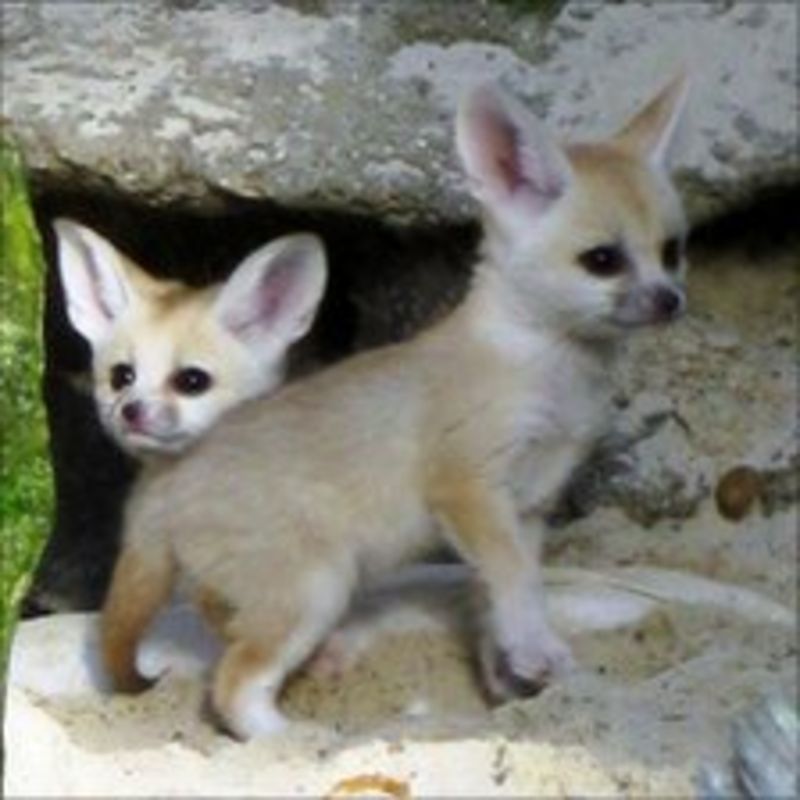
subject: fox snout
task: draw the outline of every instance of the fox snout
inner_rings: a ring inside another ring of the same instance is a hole
[[[167,404],[147,401],[140,399],[132,399],[124,401],[119,407],[118,414],[124,427],[132,431],[142,433],[167,433],[178,427],[179,420],[176,409]]]
[[[670,287],[662,286],[656,288],[650,295],[650,301],[653,308],[653,316],[655,322],[667,322],[671,321],[682,314],[685,303],[685,299],[683,293]]]
[[[138,448],[171,451],[183,444],[187,433],[183,428],[178,410],[172,404],[135,397],[129,397],[114,404],[109,410],[110,415],[107,419],[107,426],[118,441],[124,448]]]
[[[622,296],[614,314],[615,321],[623,327],[635,327],[653,324],[662,324],[670,322],[678,318],[684,313],[686,306],[685,293],[681,288],[672,284],[658,283],[636,287]]]
[[[133,429],[138,429],[143,426],[144,414],[144,408],[141,402],[137,401],[131,401],[123,404],[120,410],[120,415],[126,424]]]

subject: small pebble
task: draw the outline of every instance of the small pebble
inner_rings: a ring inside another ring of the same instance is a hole
[[[742,465],[732,469],[723,475],[716,487],[715,498],[718,510],[723,517],[732,521],[738,521],[744,518],[751,512],[756,501],[762,495],[763,483],[760,473],[752,467]]]

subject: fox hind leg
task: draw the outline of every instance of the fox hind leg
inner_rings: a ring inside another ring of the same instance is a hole
[[[240,740],[264,737],[277,733],[285,727],[286,720],[276,707],[276,699],[283,677],[279,666],[274,664],[270,650],[261,644],[239,639],[229,645],[216,669],[212,691],[212,704],[220,719],[221,724],[233,735]]]
[[[273,585],[274,604],[262,603],[259,608],[243,609],[230,622],[227,628],[230,643],[215,671],[211,694],[212,706],[224,727],[240,740],[267,737],[280,731],[287,722],[277,707],[277,699],[288,676],[305,662],[334,627],[347,608],[353,583],[349,574],[345,571],[328,567],[292,581],[283,576],[279,586]]]

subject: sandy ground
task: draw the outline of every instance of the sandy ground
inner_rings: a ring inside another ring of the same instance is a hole
[[[459,567],[436,581],[424,570],[417,581],[378,598],[344,630],[350,658],[341,675],[299,675],[288,689],[282,705],[293,721],[287,733],[271,741],[240,744],[218,733],[207,717],[202,674],[214,657],[215,644],[179,610],[163,620],[144,649],[143,662],[156,672],[166,662],[173,669],[152,691],[133,699],[105,694],[93,644],[96,619],[90,615],[63,616],[24,623],[15,641],[6,718],[6,795],[276,795],[417,797],[435,795],[639,796],[690,796],[698,765],[728,758],[730,720],[766,692],[797,698],[797,504],[786,491],[763,495],[734,521],[722,517],[714,490],[725,471],[744,462],[764,475],[782,471],[797,457],[792,426],[794,411],[797,275],[794,257],[770,265],[769,273],[740,260],[697,271],[691,288],[695,312],[666,352],[655,340],[639,343],[625,379],[631,392],[663,392],[691,431],[666,429],[637,455],[655,465],[667,464],[702,487],[689,513],[642,524],[630,509],[606,504],[555,533],[550,544],[548,581],[553,618],[574,646],[580,669],[535,698],[490,709],[483,700],[472,670],[469,604]]]

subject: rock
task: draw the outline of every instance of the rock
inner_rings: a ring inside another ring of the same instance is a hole
[[[500,80],[563,134],[602,135],[686,63],[694,76],[691,132],[681,161],[683,181],[694,214],[705,214],[742,199],[762,185],[797,180],[795,100],[797,11],[791,3],[565,4],[548,16],[526,10],[536,4],[490,2],[430,3],[425,2],[369,3],[326,0],[291,5],[277,2],[230,3],[173,1],[160,3],[13,3],[4,8],[4,113],[9,129],[21,141],[39,186],[76,185],[118,190],[157,204],[173,202],[211,209],[227,196],[271,199],[286,206],[361,211],[402,222],[461,220],[473,212],[452,147],[452,117],[460,92],[477,81]]]
[[[715,498],[718,510],[722,516],[732,521],[739,521],[748,515],[752,510],[755,503],[763,493],[763,481],[758,471],[748,466],[738,466],[725,473],[720,479],[715,491]]]
[[[179,607],[167,613],[148,636],[139,654],[154,656],[156,672],[170,666],[153,689],[137,697],[107,696],[96,668],[97,615],[57,615],[21,624],[12,654],[5,726],[7,757],[3,788],[6,796],[166,796],[195,791],[210,796],[328,796],[358,786],[368,792],[392,788],[411,796],[616,796],[623,785],[635,797],[689,796],[698,761],[719,765],[726,757],[729,721],[757,690],[791,695],[797,679],[793,655],[794,617],[791,604],[770,600],[768,586],[754,589],[668,570],[631,568],[605,571],[555,570],[546,574],[553,622],[573,641],[582,668],[536,698],[490,710],[481,698],[473,679],[464,627],[470,625],[464,569],[459,583],[438,584],[427,570],[421,582],[398,584],[350,624],[365,625],[366,644],[336,682],[299,674],[281,701],[293,721],[285,734],[241,745],[216,731],[202,711],[206,678],[199,679],[212,655],[200,628],[187,626]],[[696,547],[704,540],[697,529],[689,541]]]
[[[798,762],[798,738],[800,734],[800,719],[791,698],[773,695],[765,697],[735,720],[731,738],[731,759],[724,767],[704,765],[697,778],[698,795],[704,800],[737,800],[741,798],[787,798],[797,796],[800,777]]]

